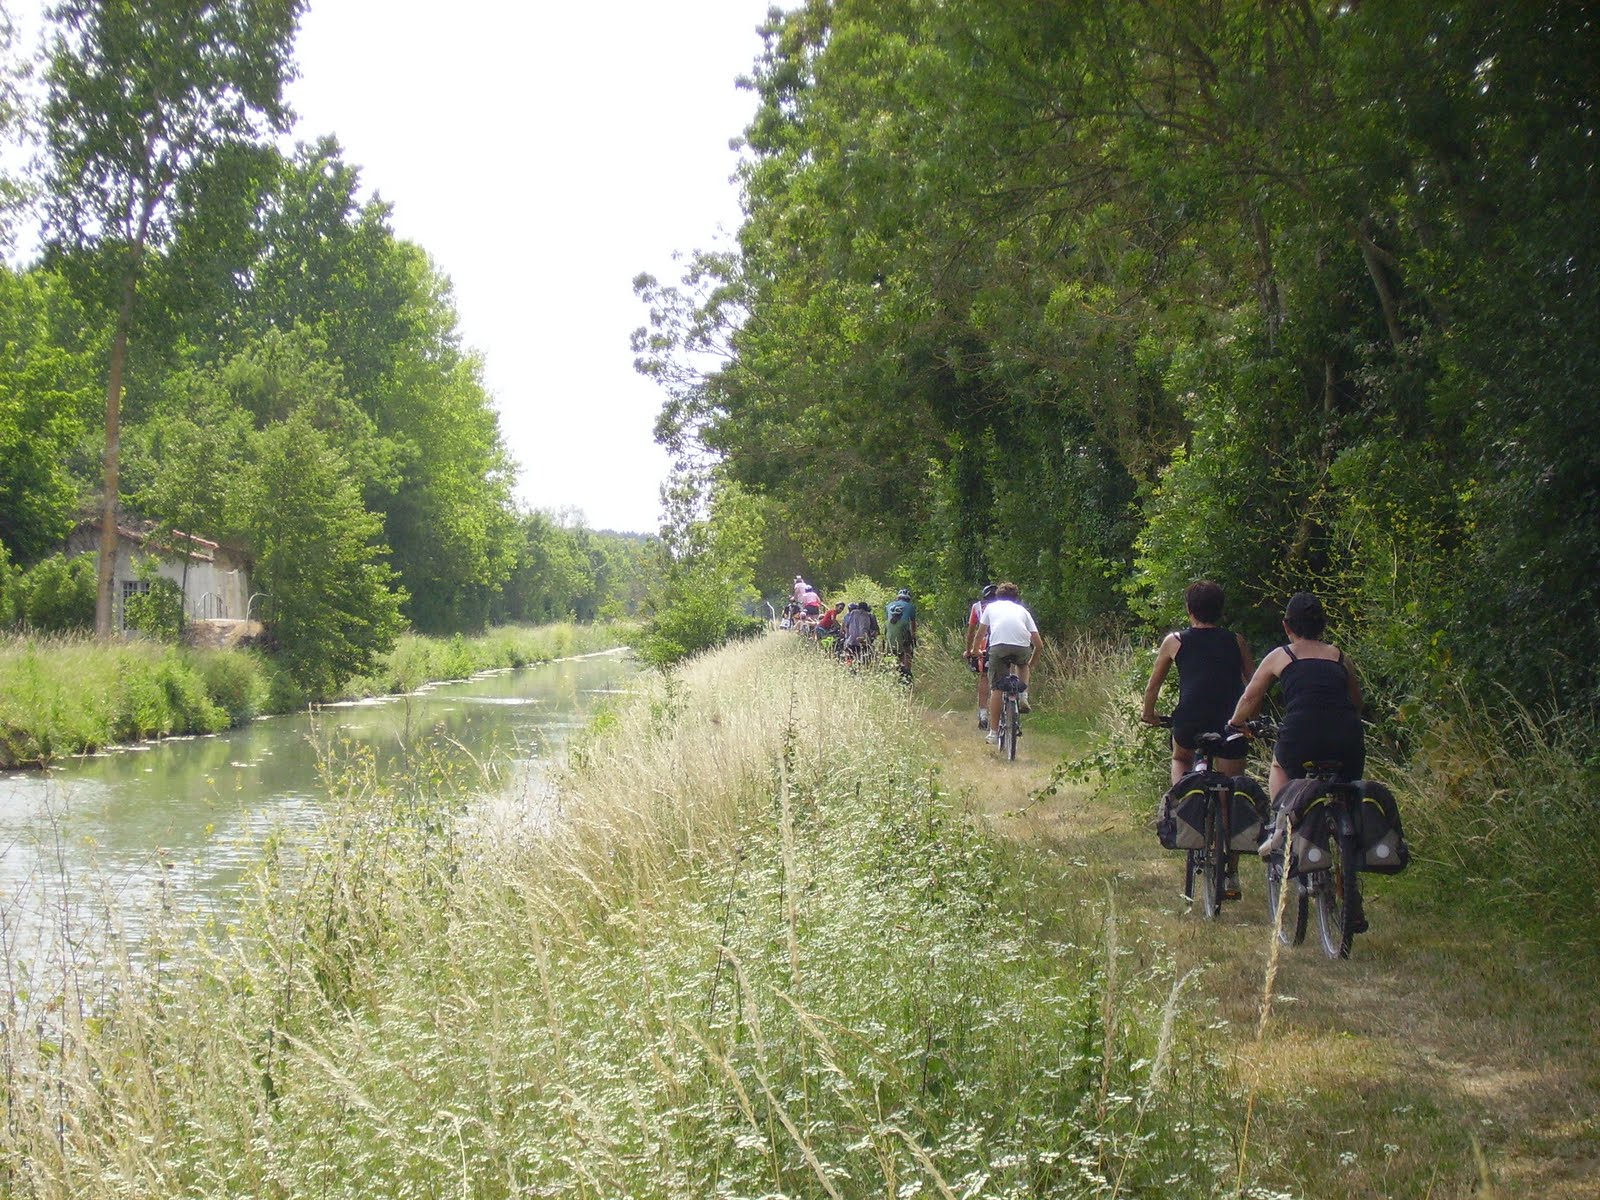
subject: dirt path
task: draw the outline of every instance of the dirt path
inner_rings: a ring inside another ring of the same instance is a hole
[[[1168,954],[1180,972],[1199,969],[1188,996],[1210,996],[1216,1015],[1236,1033],[1232,1063],[1243,1090],[1257,1089],[1250,1161],[1297,1196],[1359,1197],[1496,1195],[1574,1200],[1600,1198],[1600,1008],[1590,981],[1475,920],[1441,910],[1415,876],[1369,877],[1371,932],[1360,937],[1350,962],[1328,962],[1313,945],[1285,949],[1279,957],[1273,1014],[1265,1043],[1255,1040],[1270,944],[1261,873],[1244,864],[1244,898],[1213,923],[1202,920],[1181,896],[1182,856],[1160,848],[1124,793],[1072,787],[1044,802],[1029,799],[1068,749],[1067,739],[1029,730],[1015,764],[1001,762],[963,711],[928,714],[952,785],[996,832],[1039,845],[1062,859],[1064,887],[1087,903],[1103,903],[1109,881],[1144,956]],[[1484,1191],[1473,1144],[1480,1146],[1497,1191]]]

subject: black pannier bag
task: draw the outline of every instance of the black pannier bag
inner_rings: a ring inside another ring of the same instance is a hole
[[[1329,850],[1330,826],[1326,796],[1335,785],[1327,781],[1307,778],[1292,780],[1286,785],[1278,797],[1279,820],[1289,819],[1292,832],[1290,874],[1298,876],[1329,869],[1332,860]]]
[[[1230,805],[1230,849],[1238,851],[1255,851],[1264,839],[1269,806],[1265,791],[1258,782],[1246,775],[1233,777],[1232,799]]]
[[[1406,842],[1396,799],[1386,786],[1376,781],[1365,780],[1357,782],[1362,796],[1357,823],[1358,836],[1362,849],[1360,870],[1389,874],[1399,873],[1409,864],[1410,852]]]
[[[1184,776],[1164,795],[1157,826],[1158,836],[1163,848],[1187,850],[1204,848],[1205,817],[1207,804],[1206,787],[1210,773],[1196,771]]]

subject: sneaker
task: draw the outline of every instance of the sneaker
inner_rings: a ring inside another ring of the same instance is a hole
[[[989,718],[986,710],[979,710],[978,715],[978,729],[981,731],[987,731],[989,727]]]
[[[1241,896],[1240,882],[1237,875],[1228,875],[1224,882],[1224,899],[1238,900]]]
[[[990,744],[999,744],[1000,738],[998,734],[991,731],[986,734],[986,742]]]
[[[1031,712],[1031,706],[1029,700],[1028,691],[1025,689],[1018,694],[1018,709],[1020,713],[1026,714]]]
[[[1283,829],[1274,828],[1270,835],[1258,848],[1258,855],[1264,859],[1269,858],[1281,850],[1285,840]]]

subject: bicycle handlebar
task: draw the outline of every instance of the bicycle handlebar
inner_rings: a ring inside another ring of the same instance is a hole
[[[1229,725],[1215,732],[1224,738],[1238,732],[1250,737],[1271,737],[1276,732],[1276,725],[1269,717],[1259,716],[1248,721],[1242,726]],[[1171,714],[1161,714],[1156,716],[1155,727],[1172,729],[1173,720]]]

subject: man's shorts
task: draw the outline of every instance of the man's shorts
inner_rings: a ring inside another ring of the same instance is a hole
[[[987,651],[988,661],[988,676],[991,686],[998,684],[999,680],[1009,673],[1009,665],[1013,663],[1022,667],[1030,662],[1033,651],[1032,646],[1021,646],[1001,644],[990,644]]]

